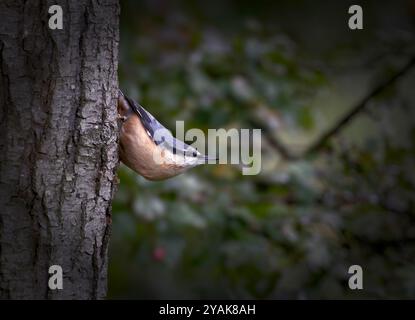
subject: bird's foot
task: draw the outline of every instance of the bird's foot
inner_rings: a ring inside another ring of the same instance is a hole
[[[118,120],[121,120],[121,122],[125,122],[127,119],[127,117],[125,116],[121,116],[119,113],[118,115]]]

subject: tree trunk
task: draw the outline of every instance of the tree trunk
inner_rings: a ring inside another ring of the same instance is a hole
[[[116,113],[118,48],[118,23],[119,9],[118,0],[44,1],[0,0],[0,225],[0,299],[93,299],[105,297],[107,288],[107,252],[111,220],[111,202],[116,184],[115,173],[118,163],[118,133]],[[61,5],[63,12],[63,30],[51,30],[47,24],[51,16],[48,12],[49,7],[55,4]],[[63,289],[51,289],[48,285],[51,265],[60,265],[63,271]]]

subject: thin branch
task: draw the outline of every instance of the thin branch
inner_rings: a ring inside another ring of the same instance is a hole
[[[256,120],[252,119],[248,120],[253,127],[261,129],[264,135],[266,136],[267,140],[272,147],[286,160],[296,160],[297,158],[296,156],[292,154],[284,144],[278,138],[272,131],[272,130],[263,124]]]
[[[368,102],[373,98],[398,80],[402,76],[408,72],[415,64],[415,57],[412,57],[406,65],[390,78],[376,87],[367,95],[354,107],[344,116],[331,128],[326,132],[313,144],[303,153],[303,157],[313,153],[314,153],[323,147],[329,139],[338,133],[346,124],[366,107]]]
[[[328,130],[319,137],[316,142],[315,142],[303,152],[299,154],[295,154],[288,149],[275,135],[270,129],[256,121],[251,121],[251,123],[262,129],[269,142],[281,155],[285,160],[299,160],[317,152],[325,146],[328,140],[337,134],[341,130],[357,115],[366,107],[368,102],[388,87],[397,81],[401,77],[407,73],[415,64],[415,56],[410,59],[409,62],[390,78],[376,87],[371,91],[361,100],[345,115]]]

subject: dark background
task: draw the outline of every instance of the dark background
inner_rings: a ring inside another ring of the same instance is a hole
[[[121,1],[120,63],[119,68],[120,86],[124,92],[141,103],[171,130],[175,130],[175,120],[184,120],[186,129],[195,128],[263,128],[261,173],[256,176],[243,176],[239,167],[231,165],[210,165],[193,169],[185,174],[164,182],[147,182],[124,166],[119,169],[120,185],[113,207],[113,225],[110,251],[109,298],[275,298],[313,299],[318,298],[415,298],[415,164],[414,95],[415,70],[403,67],[415,56],[415,1],[132,1]],[[348,27],[348,7],[356,3],[363,7],[364,30],[351,31]],[[364,290],[349,290],[347,269],[354,263],[363,267]],[[333,127],[338,129],[328,140],[321,140],[321,136]],[[386,82],[384,88],[372,98],[371,91]],[[344,127],[339,121],[349,113],[350,119]],[[397,80],[388,82],[400,69],[402,74]],[[370,98],[361,109],[358,104],[365,97]]]

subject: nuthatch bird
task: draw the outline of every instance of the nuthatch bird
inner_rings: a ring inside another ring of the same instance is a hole
[[[122,121],[119,144],[120,156],[121,161],[130,168],[142,176],[149,180],[163,180],[177,175],[191,168],[201,164],[206,164],[211,158],[203,155],[197,150],[191,146],[177,139],[146,110],[140,105],[126,96],[119,89],[118,106],[117,108],[119,116]]]

